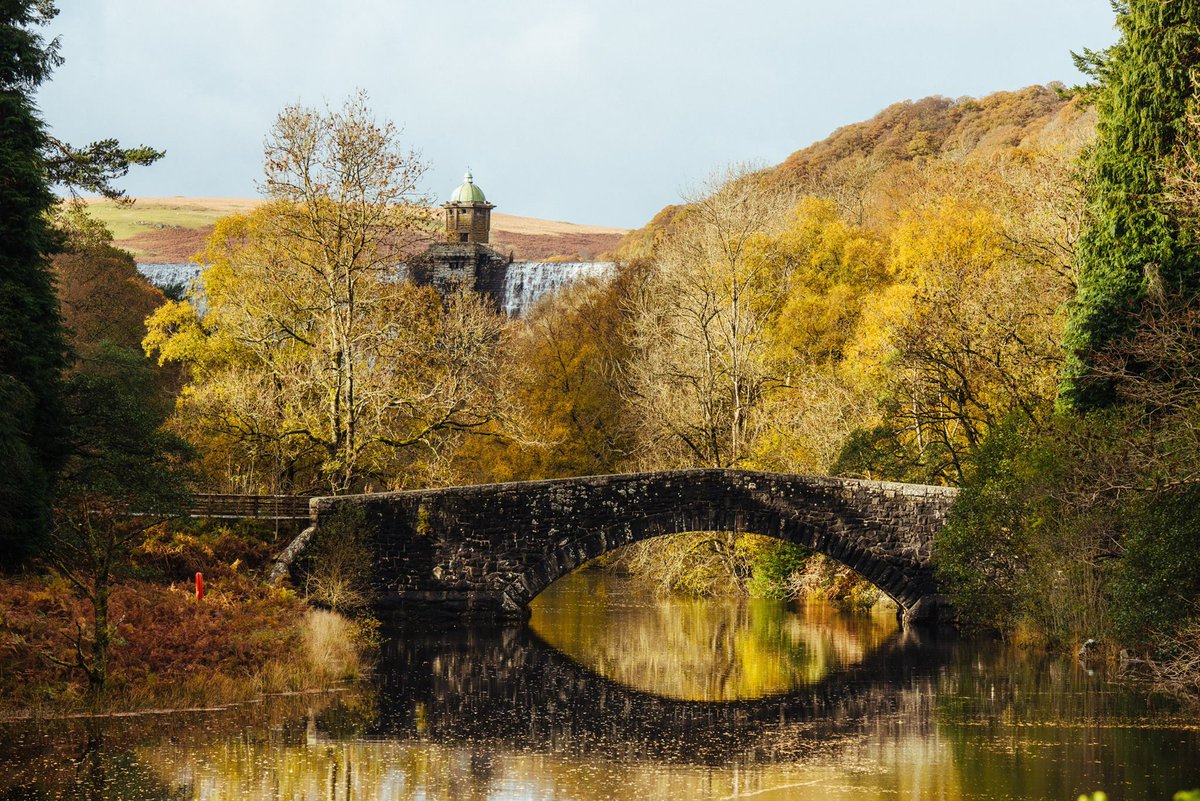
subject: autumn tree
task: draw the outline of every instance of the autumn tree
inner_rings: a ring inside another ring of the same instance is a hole
[[[269,201],[253,212],[220,220],[203,256],[207,265],[190,301],[167,304],[152,317],[145,347],[164,361],[187,365],[191,376],[180,403],[179,424],[237,464],[255,472],[241,476],[246,484],[291,492],[324,490],[335,493],[400,484],[403,471],[417,459],[437,460],[447,436],[485,426],[498,413],[500,393],[496,354],[502,320],[468,289],[444,301],[431,290],[401,279],[400,266],[431,235],[428,205],[417,189],[426,165],[401,146],[395,126],[374,120],[361,93],[334,112],[290,106],[280,114],[267,141],[263,189]]]
[[[777,225],[788,204],[780,195],[762,191],[745,171],[734,170],[711,180],[704,193],[694,199],[658,246],[643,283],[631,301],[633,311],[632,346],[634,353],[629,366],[630,403],[640,426],[640,447],[647,465],[732,467],[744,463],[757,421],[756,413],[767,390],[777,379],[766,370],[767,328],[784,295],[778,290],[785,278],[777,272],[781,264],[762,249],[763,231]]]
[[[786,285],[768,291],[782,293],[780,309],[768,328],[768,365],[778,381],[764,399],[759,429],[752,450],[752,464],[762,469],[827,474],[851,433],[874,419],[875,399],[858,378],[859,366],[847,359],[858,335],[858,325],[864,303],[887,286],[891,279],[886,269],[886,239],[846,220],[840,204],[830,199],[804,198],[789,214],[785,225],[766,242],[774,258],[785,264]]]
[[[622,472],[631,456],[633,431],[624,393],[625,369],[630,356],[628,294],[640,284],[645,266],[636,262],[622,266],[616,276],[580,281],[545,299],[512,325],[503,364],[510,400],[519,416],[489,430],[489,436],[466,438],[455,456],[455,476],[463,482],[484,482],[538,479]]]
[[[871,298],[864,313],[852,356],[875,383],[882,409],[880,428],[858,436],[841,468],[874,463],[890,478],[957,483],[965,476],[965,457],[978,449],[991,430],[1014,413],[1035,424],[1044,419],[1055,390],[1060,362],[1058,309],[1070,290],[1063,277],[1007,253],[999,220],[990,210],[954,197],[941,197],[908,211],[894,234],[890,266],[895,281]]]
[[[630,355],[625,370],[626,400],[635,448],[632,463],[642,468],[743,467],[749,463],[766,396],[780,381],[769,369],[770,327],[786,295],[786,264],[775,258],[768,233],[779,227],[789,206],[790,194],[763,190],[753,173],[741,168],[715,175],[675,217],[647,261],[642,277],[628,298]],[[754,559],[766,540],[745,532],[699,532],[631,545],[626,558],[641,572],[655,577],[666,588],[701,593],[744,587],[751,577]]]
[[[68,372],[86,372],[92,364],[103,359],[103,352],[113,347],[130,351],[145,358],[141,344],[146,334],[146,319],[166,301],[165,294],[139,272],[132,253],[113,246],[111,233],[103,223],[89,215],[83,201],[71,200],[59,205],[52,218],[61,238],[60,248],[50,262],[55,281],[60,310],[74,361]],[[163,396],[173,391],[174,371],[156,371],[159,375]]]

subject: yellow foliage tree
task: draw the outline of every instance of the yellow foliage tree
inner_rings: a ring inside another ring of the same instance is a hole
[[[964,456],[977,448],[989,430],[1013,413],[1038,422],[1047,411],[1046,401],[1053,397],[1061,359],[1059,310],[1069,288],[1061,275],[1017,256],[1006,245],[1002,221],[991,210],[953,196],[943,196],[906,211],[893,234],[889,266],[896,284],[868,299],[847,360],[866,388],[877,393],[883,409],[885,435],[904,449],[917,477],[958,482],[964,474]]]
[[[758,422],[757,410],[775,378],[767,371],[768,328],[779,307],[783,263],[774,257],[764,231],[777,225],[787,207],[785,199],[763,190],[745,173],[735,170],[712,180],[708,193],[698,198],[658,246],[640,287],[630,296],[632,356],[628,368],[629,401],[637,431],[641,462],[645,466],[701,466],[730,467],[745,464]]]
[[[425,165],[398,147],[393,126],[374,122],[360,94],[334,113],[289,106],[278,118],[268,143],[264,187],[271,200],[251,213],[220,220],[203,255],[207,265],[188,302],[170,303],[151,316],[145,347],[162,361],[185,364],[191,377],[179,401],[178,422],[193,438],[203,438],[210,460],[225,460],[221,470],[247,488],[342,492],[403,484],[415,469],[435,470],[452,434],[483,427],[499,414],[498,349],[503,322],[467,289],[444,302],[432,291],[399,279],[399,264],[428,234],[428,211],[415,189]]]
[[[787,226],[766,245],[783,265],[788,281],[774,290],[784,293],[782,306],[769,331],[771,373],[781,378],[765,399],[761,427],[753,449],[753,464],[767,469],[797,472],[827,473],[851,432],[865,423],[874,410],[871,400],[854,382],[845,380],[841,368],[855,334],[861,309],[867,298],[889,282],[885,264],[886,243],[878,236],[844,220],[834,201],[806,197],[792,212]]]
[[[512,406],[519,411],[517,425],[492,428],[494,436],[465,438],[455,458],[454,473],[461,481],[480,482],[541,479],[620,472],[624,467],[632,446],[628,412],[622,390],[623,368],[628,359],[626,299],[631,288],[637,284],[641,269],[637,264],[625,266],[614,280],[592,279],[565,288],[513,324],[505,355],[505,373]]]

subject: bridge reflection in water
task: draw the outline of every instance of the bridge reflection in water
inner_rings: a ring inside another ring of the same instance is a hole
[[[61,798],[164,799],[523,799],[589,801],[636,798],[888,798],[1027,799],[1070,798],[1101,786],[1129,798],[1169,798],[1176,788],[1200,784],[1200,733],[1193,718],[1124,691],[1068,663],[1006,648],[1000,643],[928,638],[918,630],[900,631],[891,617],[843,616],[827,608],[715,601],[675,604],[606,593],[605,583],[578,573],[547,593],[529,624],[393,630],[373,680],[361,693],[276,699],[225,713],[101,721],[67,721],[6,731],[0,743],[0,799]],[[80,767],[91,762],[105,769],[89,772],[100,792],[80,792]]]
[[[920,632],[894,632],[856,664],[780,694],[726,701],[688,701],[639,689],[599,674],[545,642],[531,627],[461,629],[427,639],[411,631],[394,641],[380,671],[380,721],[370,736],[400,738],[415,735],[436,742],[467,742],[579,755],[701,765],[721,765],[744,758],[754,763],[794,758],[816,741],[850,733],[867,721],[932,704],[936,663],[945,650],[922,640]],[[424,670],[414,670],[423,650],[436,642],[437,652]]]

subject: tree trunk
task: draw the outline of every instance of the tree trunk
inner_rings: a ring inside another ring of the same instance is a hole
[[[94,633],[92,653],[92,665],[87,671],[90,689],[95,692],[103,691],[107,683],[108,652],[110,647],[109,608],[110,588],[108,575],[100,572],[94,580]]]

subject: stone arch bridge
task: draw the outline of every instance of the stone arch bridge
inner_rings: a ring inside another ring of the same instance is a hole
[[[804,546],[833,558],[865,577],[898,603],[907,622],[935,622],[942,611],[931,564],[932,540],[943,524],[957,491],[951,488],[718,469],[701,469],[537,481],[311,499],[311,525],[281,556],[273,576],[277,578],[304,561],[304,551],[314,532],[343,505],[361,506],[375,530],[374,578],[380,610],[506,618],[526,617],[529,602],[550,583],[596,557],[633,542],[669,534],[696,531],[735,531],[762,534]]]

